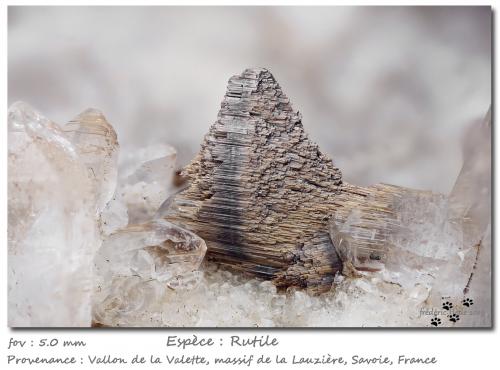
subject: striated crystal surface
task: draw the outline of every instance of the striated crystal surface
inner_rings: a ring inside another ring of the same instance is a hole
[[[93,187],[88,177],[85,165],[80,161],[78,150],[57,125],[45,118],[27,104],[19,102],[10,107],[8,117],[8,184],[9,200],[8,229],[9,251],[8,292],[10,326],[89,326],[91,321],[92,261],[93,254],[99,243],[98,239]]]
[[[81,160],[86,166],[88,170],[88,175],[92,182],[96,199],[96,212],[100,213],[113,196],[116,188],[118,166],[117,166],[119,147],[116,133],[112,127],[101,112],[95,109],[87,109],[67,124],[62,128],[66,135],[76,148]]]

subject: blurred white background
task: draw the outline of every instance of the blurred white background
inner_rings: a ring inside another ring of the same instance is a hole
[[[336,7],[9,7],[8,62],[9,104],[19,100],[27,101],[49,118],[62,125],[88,107],[100,108],[117,130],[122,150],[129,151],[160,142],[174,145],[179,153],[179,165],[185,165],[197,152],[204,135],[215,120],[229,77],[253,66],[269,67],[296,109],[302,113],[305,129],[342,171],[346,181],[362,185],[384,182],[449,193],[462,164],[461,141],[466,128],[485,115],[491,100],[491,11],[489,7],[407,7],[403,8],[375,7],[344,8]]]

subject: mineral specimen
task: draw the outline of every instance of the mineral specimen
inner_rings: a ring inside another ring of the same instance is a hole
[[[342,269],[342,260],[347,264],[342,270],[347,274],[350,262],[333,246],[328,233],[328,217],[335,212],[339,218],[353,216],[352,210],[367,207],[372,214],[368,217],[382,216],[390,229],[391,211],[383,204],[385,199],[400,191],[399,187],[381,186],[364,188],[342,183],[340,172],[307,136],[302,125],[300,114],[293,110],[287,98],[270,72],[264,69],[248,69],[239,76],[231,77],[217,121],[211,128],[197,157],[183,172],[190,180],[190,186],[176,197],[164,215],[166,219],[180,224],[202,236],[208,243],[208,259],[261,278],[273,280],[279,287],[298,286],[313,292],[321,292],[329,289],[336,273]],[[381,251],[374,251],[371,261],[379,259]],[[369,257],[362,254],[357,257],[367,262]],[[375,198],[375,203],[367,203],[367,197]],[[377,238],[370,236],[368,243],[373,244]]]
[[[92,263],[93,254],[99,243],[96,219],[94,188],[87,175],[87,169],[79,157],[78,150],[59,127],[24,103],[14,103],[9,110],[8,119],[8,189],[9,199],[8,230],[9,250],[8,297],[10,326],[89,326],[91,321]]]
[[[189,179],[189,187],[178,194],[161,214],[166,219],[192,230],[207,241],[209,260],[256,277],[271,280],[279,287],[302,287],[313,293],[320,293],[329,290],[338,271],[349,277],[360,277],[364,271],[385,274],[382,280],[412,289],[430,290],[429,280],[444,273],[454,276],[454,283],[439,291],[444,294],[456,293],[464,287],[473,262],[470,245],[464,246],[462,227],[448,217],[448,199],[438,194],[382,184],[368,187],[355,186],[342,181],[340,172],[333,164],[305,134],[300,115],[292,107],[268,69],[246,69],[241,75],[231,77],[216,121],[207,134],[198,155],[182,173]],[[486,190],[481,205],[487,200],[489,194]]]
[[[450,196],[382,184],[362,188],[342,181],[340,172],[305,134],[299,113],[294,111],[271,74],[266,69],[251,69],[231,78],[218,118],[206,137],[199,154],[180,176],[175,176],[175,150],[167,146],[154,146],[122,156],[118,185],[115,190],[117,145],[116,134],[98,111],[87,110],[62,129],[20,102],[9,110],[9,324],[13,326],[34,325],[89,326],[90,287],[94,262],[93,324],[108,326],[422,326],[431,323],[425,312],[434,313],[444,295],[449,301],[480,305],[482,310],[443,325],[489,326],[491,322],[491,207],[491,118],[471,132],[465,154],[464,165]],[[94,257],[95,249],[100,245],[97,222],[105,242]],[[203,262],[206,250],[210,261]]]
[[[296,285],[313,289],[328,289],[341,264],[329,239],[326,226],[329,213],[336,207],[335,200],[342,190],[341,173],[305,134],[299,113],[293,110],[288,100],[271,74],[266,69],[249,69],[231,78],[216,123],[211,127],[200,152],[183,173],[190,181],[190,186],[176,197],[165,215],[166,219],[193,231],[207,241],[209,259],[232,268],[266,279],[272,279],[280,286]]]

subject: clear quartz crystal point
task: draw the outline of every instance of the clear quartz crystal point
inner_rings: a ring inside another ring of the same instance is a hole
[[[89,326],[91,321],[92,261],[98,238],[93,188],[84,165],[80,161],[77,148],[72,144],[60,127],[42,116],[27,104],[20,102],[11,105],[8,114],[8,189],[9,195],[8,218],[8,267],[8,283],[9,325],[14,327],[25,326]]]
[[[116,133],[112,127],[101,112],[95,109],[87,109],[63,127],[63,131],[76,148],[80,156],[81,161],[87,166],[88,171],[88,175],[91,180],[95,190],[96,200],[96,211],[100,213],[113,196],[116,188],[117,180],[117,166],[119,147]]]

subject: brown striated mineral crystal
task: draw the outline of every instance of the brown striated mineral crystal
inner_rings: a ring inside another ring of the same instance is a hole
[[[190,181],[189,187],[176,196],[170,207],[163,215],[167,220],[183,226],[199,235],[208,243],[208,259],[260,278],[273,280],[278,287],[298,286],[316,292],[328,290],[336,273],[342,268],[341,259],[332,244],[328,231],[328,218],[336,210],[338,218],[346,217],[352,207],[358,207],[368,195],[379,192],[382,202],[386,194],[401,191],[398,187],[361,188],[343,183],[340,170],[335,167],[331,159],[320,151],[317,145],[310,140],[304,130],[300,114],[292,108],[290,102],[270,72],[265,69],[247,69],[240,75],[231,77],[216,121],[205,138],[200,152],[183,173]],[[390,213],[382,203],[370,205],[379,213]]]

